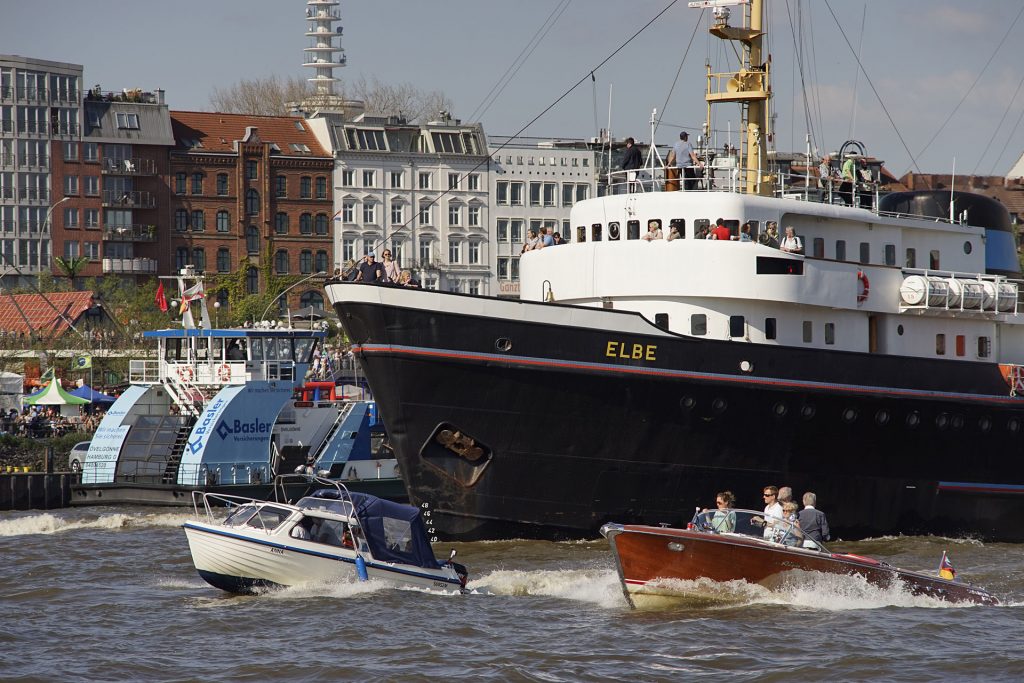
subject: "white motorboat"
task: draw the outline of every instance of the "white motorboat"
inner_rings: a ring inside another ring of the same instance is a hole
[[[379,580],[395,585],[449,591],[464,591],[467,578],[466,567],[454,562],[455,549],[445,562],[435,558],[420,509],[384,500],[368,494],[351,492],[339,482],[309,475],[280,475],[275,482],[275,500],[261,500],[201,491],[194,492],[194,506],[198,519],[183,524],[195,567],[202,578],[213,586],[234,593],[252,593],[267,588],[292,586],[309,582]],[[285,490],[292,490],[296,478],[308,481],[310,493],[293,503],[279,500]]]

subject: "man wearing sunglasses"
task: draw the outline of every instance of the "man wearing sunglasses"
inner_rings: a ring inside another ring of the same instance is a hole
[[[763,490],[763,498],[765,503],[764,512],[764,518],[756,516],[750,519],[752,524],[760,524],[764,529],[764,537],[768,539],[772,538],[775,529],[774,520],[783,519],[783,511],[782,506],[778,501],[778,487],[774,486],[766,486]]]

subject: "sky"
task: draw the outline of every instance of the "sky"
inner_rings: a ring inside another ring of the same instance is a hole
[[[722,73],[736,66],[723,42],[708,36],[709,13],[672,0],[342,0],[340,7],[348,65],[334,74],[344,80],[365,78],[441,91],[453,101],[453,117],[482,122],[488,135],[515,135],[541,114],[522,134],[548,138],[589,138],[610,125],[614,137],[652,140],[652,110],[659,112],[654,141],[669,145],[683,128],[698,133],[704,118],[705,61]],[[769,50],[772,56],[776,147],[782,151],[805,151],[807,133],[813,134],[812,151],[836,150],[848,139],[859,140],[897,176],[907,171],[1004,175],[1024,150],[1024,77],[1016,38],[1024,29],[1022,0],[769,0]],[[210,110],[212,89],[270,75],[310,77],[315,71],[301,66],[307,39],[304,0],[0,0],[0,52],[84,65],[84,87],[164,89],[171,110]],[[729,106],[716,112],[717,144],[737,141],[738,109]]]

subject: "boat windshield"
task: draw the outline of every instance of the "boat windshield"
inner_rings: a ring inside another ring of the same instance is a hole
[[[228,518],[225,523],[240,526],[244,525],[268,531],[272,531],[282,524],[292,513],[290,510],[273,506],[262,506],[256,513],[256,508],[249,508],[250,512],[242,513],[245,509],[237,511]]]
[[[822,544],[807,537],[799,526],[781,518],[771,517],[766,518],[763,512],[739,509],[724,509],[722,510],[709,510],[696,513],[691,523],[691,527],[699,531],[736,534],[753,537],[788,546],[808,548],[828,552]]]
[[[310,496],[307,496],[300,499],[296,504],[297,507],[308,510],[321,510],[335,513],[340,515],[351,516],[353,512],[351,503],[347,500],[341,500]]]

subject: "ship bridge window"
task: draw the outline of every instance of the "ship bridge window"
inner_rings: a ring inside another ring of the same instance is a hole
[[[640,238],[640,224],[639,220],[628,220],[627,223],[627,240],[636,240]]]
[[[916,249],[912,248],[907,248],[906,250],[905,267],[910,268],[916,268]]]
[[[670,233],[671,229],[675,229],[678,234],[678,238],[686,238],[685,225],[685,220],[680,218],[675,218],[670,220]]]
[[[745,337],[745,318],[741,315],[733,315],[729,317],[729,336],[735,338],[740,338]]]
[[[824,329],[824,340],[826,345],[835,345],[835,323],[826,323]]]
[[[777,338],[777,320],[773,317],[769,317],[765,319],[764,334],[766,340],[773,340]]]
[[[845,240],[837,240],[835,247],[835,259],[838,261],[846,261],[846,244]]]
[[[933,270],[936,270],[940,268],[940,250],[933,250],[930,252],[929,259],[930,263],[929,268]]]
[[[307,363],[311,362],[311,356],[317,340],[313,338],[308,339],[295,339],[295,346],[296,358],[298,362]]]
[[[587,240],[586,230],[586,226],[577,226],[577,242],[586,242]]]
[[[601,241],[602,237],[602,224],[598,223],[592,224],[592,241]]]
[[[989,337],[985,336],[980,336],[978,339],[978,347],[977,354],[979,358],[988,358],[991,354],[991,341]]]
[[[669,330],[669,317],[667,313],[655,313],[655,325],[660,328],[664,330]]]
[[[776,274],[799,275],[803,275],[803,261],[783,258],[759,256],[756,260],[756,274]]]
[[[936,334],[936,355],[945,355],[946,351],[946,341],[945,334]]]
[[[895,266],[896,262],[896,246],[893,244],[885,244],[883,250],[883,261],[886,266]]]
[[[609,222],[608,236],[609,240],[615,241],[620,239],[620,226],[619,222],[614,222]]]
[[[812,256],[815,258],[824,258],[824,238],[818,237],[814,237],[812,243]]]
[[[803,321],[802,329],[803,343],[813,343],[813,321]]]
[[[859,246],[859,262],[863,264],[870,264],[870,244],[867,242],[862,242]]]
[[[707,334],[707,318],[706,314],[696,314],[691,315],[690,324],[690,334],[696,336],[702,336]]]
[[[705,237],[710,229],[710,221],[707,219],[697,219],[693,221],[694,231],[694,239],[701,239]]]

